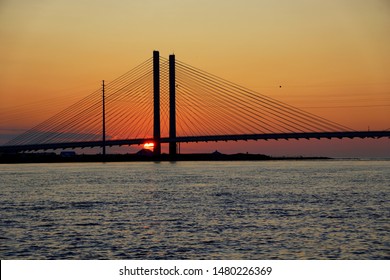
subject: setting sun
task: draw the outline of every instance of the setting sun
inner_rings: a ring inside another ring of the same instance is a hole
[[[147,142],[149,143],[145,143],[143,147],[145,148],[143,149],[153,150],[154,148],[154,143],[152,142]]]

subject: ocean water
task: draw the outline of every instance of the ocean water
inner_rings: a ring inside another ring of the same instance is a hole
[[[304,161],[204,162],[87,163],[67,164],[30,164],[0,165],[0,259],[280,259],[390,259],[390,161],[358,160]]]

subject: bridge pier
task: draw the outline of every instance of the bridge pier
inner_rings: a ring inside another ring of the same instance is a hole
[[[176,108],[175,104],[176,100],[175,99],[176,93],[175,70],[175,55],[170,55],[169,58],[169,138],[171,139],[175,139],[176,137]],[[175,142],[170,142],[169,145],[169,153],[170,157],[175,157],[177,153],[177,143]]]
[[[161,154],[161,144],[160,121],[160,72],[159,55],[159,51],[153,51],[153,87],[154,95],[153,93],[154,107],[154,124],[153,128],[154,150],[154,155],[156,156],[160,156]]]

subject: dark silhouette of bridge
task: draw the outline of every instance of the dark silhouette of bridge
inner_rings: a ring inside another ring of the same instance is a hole
[[[154,155],[161,155],[161,144],[168,143],[170,156],[176,156],[178,143],[222,141],[258,140],[342,138],[375,138],[390,137],[390,131],[357,131],[266,96],[176,60],[174,55],[170,55],[169,59],[161,58],[158,51],[154,51],[152,57],[118,78],[107,84],[103,83],[101,88],[64,110],[22,134],[0,147],[0,153],[8,153],[75,148],[101,147],[104,155],[108,146],[141,145],[147,142],[154,142]]]

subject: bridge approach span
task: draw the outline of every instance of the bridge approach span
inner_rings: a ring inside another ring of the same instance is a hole
[[[346,131],[344,132],[313,132],[291,133],[250,134],[232,135],[189,136],[187,136],[172,138],[164,137],[160,139],[160,143],[176,143],[205,142],[232,141],[265,140],[314,139],[329,139],[336,138],[340,139],[345,138],[377,138],[390,137],[390,131]],[[0,153],[13,153],[44,150],[71,149],[80,148],[86,148],[103,147],[103,141],[90,141],[88,142],[79,142],[57,143],[36,144],[8,146],[0,146]],[[147,142],[153,142],[154,138],[147,138],[143,139],[105,140],[105,146],[141,145]]]

